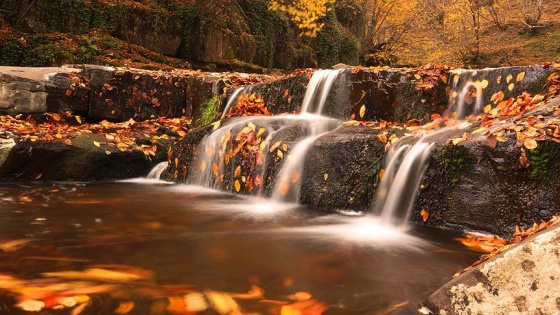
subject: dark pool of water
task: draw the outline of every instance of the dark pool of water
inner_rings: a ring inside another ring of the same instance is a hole
[[[308,314],[320,313],[326,308],[325,314],[375,314],[395,309],[391,314],[414,314],[422,300],[451,278],[453,274],[475,261],[479,255],[450,240],[458,235],[448,232],[415,227],[407,234],[379,228],[369,217],[347,216],[316,216],[312,210],[222,194],[190,186],[123,182],[87,184],[77,183],[21,184],[0,184],[0,278],[0,313],[17,313],[19,309],[13,305],[23,299],[48,300],[48,294],[29,294],[16,286],[36,286],[46,291],[53,290],[54,284],[80,280],[101,288],[96,292],[77,292],[90,297],[82,314],[111,314],[116,309],[120,312],[135,314],[160,314],[169,309],[170,297],[183,297],[194,292],[223,292],[246,293],[253,284],[264,290],[264,297],[249,299],[234,297],[238,308],[252,314],[281,314],[283,306],[298,302],[297,292],[306,292],[323,307],[308,308]],[[91,268],[122,271],[140,270],[141,280],[121,279],[54,277],[44,273],[62,271],[83,272]],[[57,311],[47,301],[42,313],[72,312],[76,306]],[[203,314],[236,314],[232,312],[209,307]],[[58,294],[68,295],[67,289],[55,289]]]

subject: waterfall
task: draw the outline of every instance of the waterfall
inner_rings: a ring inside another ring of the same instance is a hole
[[[320,70],[315,72],[309,82],[302,104],[301,117],[309,121],[310,129],[309,135],[292,148],[288,159],[285,163],[280,172],[274,188],[272,196],[274,200],[295,203],[299,202],[299,197],[301,182],[301,176],[307,152],[318,138],[339,126],[339,121],[325,116],[321,115],[325,105],[333,84],[343,70]]]
[[[452,78],[449,83],[452,92],[449,96],[449,109],[452,111],[457,113],[457,117],[462,119],[471,114],[476,115],[482,112],[483,108],[483,86],[482,81],[473,79],[479,73],[475,70],[455,70],[450,72]]]
[[[168,167],[168,163],[166,160],[165,162],[161,162],[156,165],[149,173],[146,177],[148,179],[154,179],[159,180],[163,171]]]
[[[228,114],[230,110],[234,105],[236,103],[241,92],[245,91],[248,88],[244,87],[239,87],[234,91],[228,99],[227,103],[222,113],[221,118],[222,119],[224,119],[227,114]]]
[[[238,168],[247,167],[246,160],[239,164],[232,156],[232,151],[239,150],[232,147],[234,138],[240,134],[251,134],[250,141],[259,141],[253,147],[257,148],[251,167],[251,173],[254,178],[259,177],[259,181],[264,180],[271,143],[278,132],[297,123],[307,131],[307,136],[297,141],[290,150],[278,174],[272,194],[274,200],[284,202],[298,202],[301,179],[299,175],[302,171],[306,153],[316,139],[340,125],[341,121],[320,115],[324,108],[330,91],[341,70],[320,70],[315,72],[309,82],[302,104],[301,114],[297,115],[235,117],[228,120],[201,141],[194,165],[199,169],[196,175],[191,174],[188,181],[209,188],[222,189],[226,180],[223,175],[235,174]],[[234,104],[240,93],[250,90],[250,87],[242,87],[234,91],[230,97],[222,115],[222,119]],[[226,189],[239,191],[237,179],[233,179],[225,185]],[[262,194],[264,185],[257,185],[252,193]],[[250,179],[242,178],[244,183]],[[250,140],[246,139],[245,144]]]
[[[456,126],[443,128],[428,134],[423,132],[419,135],[415,137],[409,137],[401,139],[390,148],[385,158],[384,173],[380,182],[376,195],[376,199],[373,205],[372,211],[380,220],[382,224],[402,228],[406,227],[407,221],[414,203],[422,177],[427,167],[433,146],[436,142],[448,139],[470,125],[467,123],[462,123]]]

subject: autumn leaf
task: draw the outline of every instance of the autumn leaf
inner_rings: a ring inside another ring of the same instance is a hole
[[[234,187],[237,193],[238,192],[239,192],[241,188],[241,184],[240,184],[239,180],[235,180]]]
[[[517,75],[516,80],[516,82],[521,82],[519,81],[523,80],[524,76],[525,76],[525,72],[521,72]]]
[[[240,176],[241,172],[241,166],[239,166],[241,165],[237,166],[234,172],[234,177],[236,177]]]
[[[203,160],[200,165],[200,168],[201,172],[205,172],[207,166],[205,161]]]
[[[132,311],[135,305],[136,304],[132,301],[121,301],[117,309],[114,310],[114,313],[119,314],[127,314]]]
[[[76,121],[81,124],[82,122],[81,117],[77,115],[78,116],[75,116]]]
[[[485,106],[483,110],[485,112],[483,113],[488,113],[492,110],[492,106],[489,104]]]
[[[270,147],[269,152],[270,153],[274,152],[274,149],[275,151],[277,147],[280,146],[280,145],[282,141],[278,141],[276,142]]]
[[[100,147],[100,143],[96,141],[93,141],[93,143],[96,147]]]
[[[423,222],[426,222],[427,221],[429,217],[429,213],[425,210],[423,208],[420,212],[420,216],[422,217]]]
[[[284,155],[282,151],[280,150],[275,151],[277,152],[277,156],[281,159],[285,158],[284,157]]]
[[[508,90],[511,91],[514,89],[514,83],[510,83],[508,86]]]
[[[292,183],[296,183],[297,182],[299,178],[299,174],[297,170],[295,170],[292,175]]]
[[[536,140],[532,138],[526,138],[523,143],[525,147],[526,148],[531,150],[537,148],[538,145],[537,144]]]
[[[366,108],[365,105],[363,105],[360,107],[359,114],[360,118],[363,118],[364,117],[366,112]]]
[[[513,75],[511,74],[509,74],[506,79],[506,82],[509,83],[513,80]]]
[[[325,181],[328,180],[329,176],[329,174],[328,173],[324,173],[324,175],[323,176]]]
[[[497,146],[497,141],[498,143],[497,137],[493,134],[489,134],[486,139],[487,143],[488,146],[493,149]]]

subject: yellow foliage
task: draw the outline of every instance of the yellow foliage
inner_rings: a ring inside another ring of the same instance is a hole
[[[297,26],[301,31],[300,36],[315,37],[319,31],[323,28],[324,23],[319,23],[318,20],[326,16],[327,12],[332,9],[328,6],[337,0],[272,0],[269,9],[284,12],[288,14],[290,18]]]

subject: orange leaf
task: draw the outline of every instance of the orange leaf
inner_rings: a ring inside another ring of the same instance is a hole
[[[297,170],[293,172],[292,177],[292,181],[293,183],[297,182],[299,178],[299,174]]]
[[[422,218],[423,222],[426,222],[427,221],[429,217],[429,213],[425,210],[423,208],[420,212],[420,214]]]
[[[287,181],[283,181],[280,186],[280,192],[282,196],[286,196],[288,193],[290,189],[290,186],[288,182]]]
[[[236,180],[234,184],[234,189],[235,187],[236,192],[239,192],[241,188],[241,185],[239,181],[240,180]]]
[[[236,177],[240,176],[241,172],[241,167],[240,165],[238,166],[237,167],[234,172],[234,177]]]

